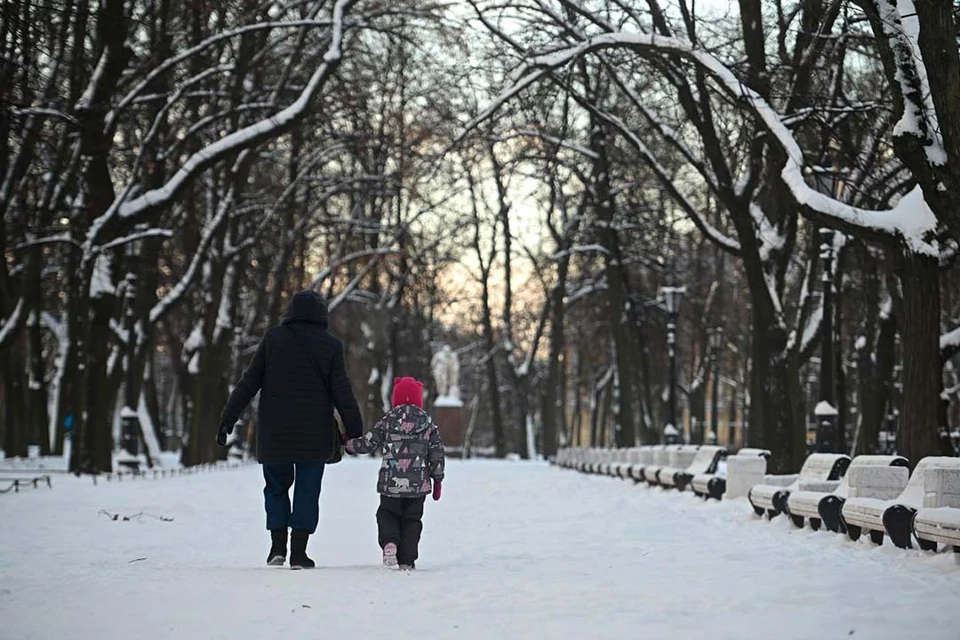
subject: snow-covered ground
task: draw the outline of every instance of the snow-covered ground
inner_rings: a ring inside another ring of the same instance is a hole
[[[691,497],[532,463],[450,461],[442,501],[428,503],[418,571],[407,575],[380,568],[374,520],[376,461],[349,460],[326,471],[320,528],[309,549],[320,569],[298,572],[264,566],[268,542],[261,505],[259,466],[182,477],[93,485],[89,479],[55,476],[53,488],[0,496],[0,636],[6,640],[65,638],[227,638],[234,640],[281,638],[692,638],[890,638],[957,639],[960,635],[960,565],[951,554],[933,555],[850,542],[829,532],[796,531],[787,521],[757,521],[744,500],[705,504]],[[150,514],[137,521],[111,521],[100,510],[123,515]],[[169,523],[148,516],[173,517]]]

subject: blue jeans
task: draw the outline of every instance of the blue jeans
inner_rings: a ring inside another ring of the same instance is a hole
[[[264,494],[267,529],[273,530],[290,528],[315,533],[319,518],[319,499],[324,468],[324,462],[304,462],[302,463],[271,463],[262,465],[265,482]],[[293,485],[293,507],[292,512],[289,492]]]

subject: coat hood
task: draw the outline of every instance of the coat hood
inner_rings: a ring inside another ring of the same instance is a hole
[[[426,431],[433,425],[433,421],[431,417],[426,411],[421,408],[411,404],[402,404],[391,409],[383,418],[392,429],[408,434],[413,433],[421,433]]]
[[[325,330],[328,326],[329,315],[326,303],[322,296],[310,289],[296,293],[281,321],[282,324],[303,323],[320,324]]]

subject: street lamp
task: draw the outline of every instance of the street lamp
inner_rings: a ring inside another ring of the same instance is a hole
[[[713,383],[712,390],[711,429],[714,438],[718,437],[719,389],[720,383],[719,372],[720,350],[723,344],[723,338],[724,332],[722,327],[717,327],[709,333],[709,340],[711,371]],[[733,437],[732,432],[728,436],[729,441],[733,443]]]
[[[118,456],[118,464],[127,467],[134,472],[139,471],[139,442],[140,426],[137,408],[139,397],[135,384],[135,363],[137,342],[136,321],[137,273],[139,268],[142,239],[129,241],[126,246],[126,256],[128,266],[125,287],[125,332],[127,337],[126,352],[125,400],[121,413],[121,450]]]
[[[667,331],[667,339],[669,364],[668,425],[677,429],[677,408],[676,387],[677,383],[676,360],[676,327],[680,303],[686,291],[685,287],[669,286],[671,287],[663,287],[661,292],[665,308],[668,314]]]

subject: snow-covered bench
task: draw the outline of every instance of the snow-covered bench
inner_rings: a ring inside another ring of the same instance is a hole
[[[847,475],[849,486],[847,499],[840,504],[840,523],[832,523],[832,513],[828,513],[826,504],[823,515],[825,526],[830,530],[838,530],[845,533],[854,540],[858,539],[862,531],[866,530],[874,542],[882,543],[884,532],[882,521],[883,511],[888,507],[896,504],[896,500],[904,491],[908,484],[909,472],[906,467],[867,467],[851,468]]]
[[[952,546],[954,552],[960,553],[960,466],[954,465],[949,466],[937,465],[928,469],[925,475],[923,485],[924,490],[923,505],[916,514],[913,520],[913,530],[922,549],[933,551],[937,550],[937,542]]]
[[[609,475],[615,477],[622,477],[622,472],[621,470],[629,466],[629,459],[633,448],[623,448],[615,451],[613,462],[609,465],[608,472]]]
[[[47,488],[52,488],[51,476],[44,474],[37,476],[28,476],[24,475],[20,476],[13,475],[0,477],[0,494],[12,492],[19,493],[20,489],[31,487],[35,490],[41,484],[46,484]]]
[[[850,462],[850,457],[844,454],[815,453],[808,456],[801,468],[799,474],[775,475],[764,476],[764,483],[751,487],[748,493],[748,498],[756,514],[761,516],[765,513],[771,518],[786,510],[786,501],[790,493],[800,489],[800,482],[811,482],[837,480],[842,478]]]
[[[594,470],[594,472],[604,476],[610,473],[610,466],[619,454],[619,449],[600,449],[600,460]]]
[[[787,499],[787,511],[795,526],[803,528],[805,520],[809,520],[812,529],[819,530],[822,521],[828,523],[831,531],[839,531],[841,508],[848,495],[850,473],[866,467],[901,467],[906,474],[908,466],[908,460],[902,456],[888,455],[862,455],[854,458],[842,479],[838,480],[807,481],[801,480],[798,489],[790,493]]]
[[[694,476],[690,482],[692,489],[696,495],[701,496],[705,499],[713,498],[720,500],[725,494],[729,499],[746,495],[751,487],[762,483],[766,472],[766,462],[770,455],[770,450],[755,448],[741,448],[736,455],[726,457],[724,473],[720,473],[720,466],[719,461],[716,469],[709,472],[700,473]]]
[[[585,467],[585,472],[593,474],[598,473],[600,468],[606,457],[606,449],[592,448],[588,457]]]
[[[687,467],[673,466],[661,469],[658,477],[661,485],[668,487],[674,487],[680,491],[684,490],[695,476],[702,474],[714,474],[718,464],[727,454],[726,448],[721,446],[706,445],[698,447]]]
[[[960,458],[933,456],[921,459],[908,480],[886,476],[865,474],[862,470],[850,480],[851,494],[842,507],[841,511],[843,524],[849,539],[856,540],[866,531],[874,543],[882,544],[884,531],[888,534],[895,545],[902,548],[910,548],[911,528],[914,516],[919,509],[923,507],[925,478],[928,471],[936,467],[960,468]]]
[[[643,472],[644,480],[651,485],[656,485],[659,483],[658,476],[659,472],[662,468],[670,466],[671,456],[674,452],[679,452],[684,445],[665,445],[660,449],[654,451],[654,459],[653,464],[646,467]]]
[[[644,475],[644,471],[646,467],[651,466],[654,462],[654,454],[656,450],[663,447],[663,445],[645,445],[640,447],[637,457],[637,461],[630,467],[628,474],[630,478],[637,482],[641,482],[645,480]]]
[[[591,448],[588,448],[584,450],[583,454],[575,466],[575,469],[580,472],[587,473],[592,464],[596,454],[595,450]]]
[[[580,447],[564,450],[564,455],[561,464],[562,467],[569,469],[578,470],[583,463],[587,452],[586,448]]]
[[[635,462],[639,453],[639,447],[630,447],[632,448],[623,449],[618,462],[614,463],[611,467],[610,471],[610,475],[620,478],[627,478],[630,468]]]

